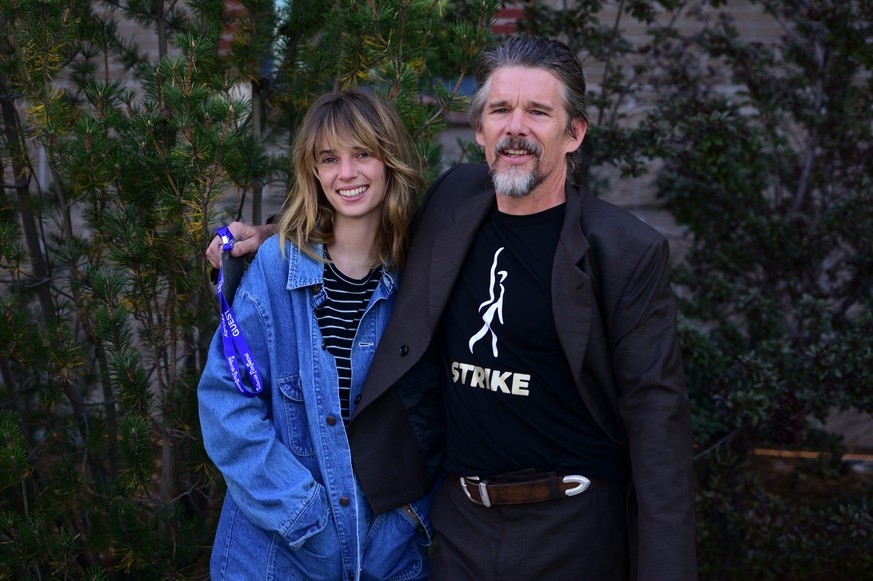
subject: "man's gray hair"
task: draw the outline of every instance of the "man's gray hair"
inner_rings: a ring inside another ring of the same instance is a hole
[[[507,67],[525,67],[545,70],[555,76],[560,82],[563,105],[568,115],[566,122],[568,133],[575,138],[573,122],[580,119],[588,124],[588,116],[585,106],[586,83],[582,66],[577,56],[562,42],[537,36],[514,36],[501,45],[482,53],[478,61],[475,73],[477,88],[471,102],[470,117],[471,124],[476,131],[481,130],[484,108],[493,74],[497,69]]]

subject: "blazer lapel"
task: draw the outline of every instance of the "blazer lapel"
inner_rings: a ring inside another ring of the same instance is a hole
[[[496,200],[493,190],[486,190],[470,198],[455,209],[453,223],[444,229],[434,238],[429,275],[429,287],[428,302],[430,327],[429,332],[433,333],[438,324],[439,318],[450,295],[466,254],[470,247],[480,225]]]
[[[553,315],[559,340],[571,369],[576,385],[582,387],[582,370],[596,301],[591,279],[581,268],[583,259],[590,247],[581,227],[581,203],[579,192],[568,184],[564,224],[555,257],[552,274],[552,289]],[[580,388],[580,392],[588,405],[586,394]]]

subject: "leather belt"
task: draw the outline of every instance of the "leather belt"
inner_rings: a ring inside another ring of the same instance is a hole
[[[472,502],[487,507],[494,505],[523,504],[570,497],[603,485],[606,481],[590,479],[580,475],[567,475],[551,473],[531,480],[503,482],[496,482],[476,477],[456,477],[465,493]]]

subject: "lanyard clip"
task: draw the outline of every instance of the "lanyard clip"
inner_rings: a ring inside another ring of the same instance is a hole
[[[231,232],[227,226],[222,226],[216,230],[216,233],[220,238],[222,242],[222,250],[226,252],[232,250],[234,243],[234,237]]]

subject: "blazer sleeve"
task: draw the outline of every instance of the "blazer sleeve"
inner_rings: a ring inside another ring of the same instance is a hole
[[[690,409],[676,327],[676,303],[669,279],[669,245],[663,237],[658,237],[643,254],[621,294],[612,316],[613,367],[619,390],[618,410],[627,435],[638,512],[636,523],[637,544],[636,561],[639,581],[692,581],[698,578],[694,534],[694,498]]]

